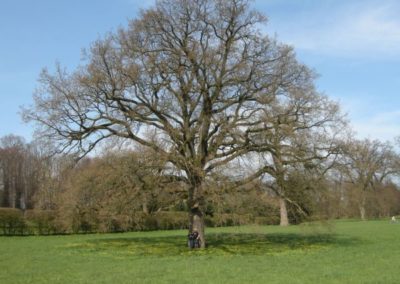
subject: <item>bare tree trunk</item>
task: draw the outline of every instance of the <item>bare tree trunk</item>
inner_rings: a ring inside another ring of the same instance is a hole
[[[289,224],[288,215],[287,210],[286,201],[283,197],[279,197],[280,209],[280,226],[288,226]]]
[[[7,180],[5,179],[3,182],[3,190],[4,190],[2,203],[0,205],[2,207],[9,207],[10,203],[9,185]]]
[[[201,248],[205,248],[206,243],[205,240],[205,232],[204,219],[204,215],[202,211],[197,208],[194,208],[190,210],[189,217],[190,222],[189,231],[191,232],[196,231],[199,233],[200,247]]]
[[[144,214],[149,214],[149,213],[148,209],[147,204],[146,202],[143,202],[142,206],[142,210]]]
[[[363,191],[362,196],[362,198],[361,203],[359,207],[360,212],[360,216],[361,220],[366,220],[366,208],[365,210],[366,200],[365,194]]]
[[[204,212],[202,208],[202,201],[201,194],[198,193],[201,189],[201,183],[196,181],[196,184],[190,187],[189,192],[188,208],[189,212],[189,233],[197,231],[199,235],[200,244],[200,248],[206,248],[205,231],[204,216]]]
[[[149,214],[148,206],[147,203],[148,203],[147,198],[145,195],[142,202],[142,210],[144,214]]]
[[[20,201],[20,209],[24,211],[26,210],[26,199],[24,193],[22,196],[21,194]]]
[[[366,220],[366,216],[365,207],[362,205],[361,204],[359,209],[360,211],[360,216],[362,220]]]
[[[11,183],[9,194],[9,199],[10,207],[12,208],[16,208],[16,186],[15,177],[12,177],[11,180],[10,185]]]
[[[273,155],[273,159],[275,164],[276,172],[276,177],[277,187],[276,191],[275,191],[279,199],[280,207],[280,226],[287,226],[289,225],[286,201],[284,198],[285,186],[284,187],[285,180],[284,175],[285,177],[285,170],[282,164],[282,159],[280,155]],[[279,145],[277,148],[280,149]]]

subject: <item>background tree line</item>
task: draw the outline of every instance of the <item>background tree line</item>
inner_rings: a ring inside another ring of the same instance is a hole
[[[9,135],[1,138],[0,157],[0,196],[1,200],[0,223],[3,234],[94,232],[107,232],[143,230],[188,228],[188,197],[185,183],[170,176],[165,162],[155,152],[143,149],[110,150],[96,157],[85,158],[76,163],[73,156],[51,156],[42,150],[46,148],[38,142],[28,144],[20,137]],[[265,176],[238,188],[231,185],[236,178],[222,172],[211,177],[206,181],[205,220],[207,226],[224,226],[246,224],[295,224],[303,221],[342,218],[380,218],[400,214],[400,192],[396,182],[399,166],[399,158],[391,144],[367,140],[345,140],[339,154],[325,166],[304,164],[288,168],[282,185],[286,191],[284,197],[277,192],[274,176]],[[282,213],[282,198],[285,199],[285,214]],[[242,164],[234,167],[246,167]]]

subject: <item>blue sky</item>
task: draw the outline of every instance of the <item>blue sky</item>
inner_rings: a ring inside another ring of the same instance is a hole
[[[279,40],[294,46],[299,59],[321,74],[316,83],[319,90],[334,99],[340,101],[344,111],[348,113],[353,128],[360,138],[366,137],[388,140],[400,135],[400,16],[400,0],[257,0],[252,6],[268,15],[268,24],[261,29]],[[140,8],[145,8],[154,2],[149,0],[34,0],[0,0],[0,136],[12,133],[23,136],[29,141],[31,139],[33,126],[23,124],[18,113],[21,105],[28,105],[32,103],[32,94],[37,86],[37,79],[42,67],[52,68],[57,61],[72,71],[79,63],[82,48],[87,48],[93,41],[107,33],[127,24],[127,20],[136,16]]]

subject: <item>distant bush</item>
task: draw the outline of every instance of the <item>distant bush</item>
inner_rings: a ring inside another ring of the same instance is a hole
[[[205,222],[207,226],[216,227],[233,226],[250,224],[254,223],[254,218],[252,214],[245,214],[225,213],[217,213],[212,216],[207,216]]]
[[[65,233],[61,227],[57,222],[56,215],[56,211],[50,210],[27,210],[25,213],[25,220],[28,226],[30,234],[48,235],[52,234]]]
[[[157,222],[157,229],[165,230],[180,229],[184,229],[188,228],[188,217],[187,212],[174,212],[163,211],[155,213],[154,217],[156,218]]]
[[[99,215],[95,210],[88,208],[90,209],[84,210],[77,210],[74,215],[73,213],[71,228],[73,233],[90,233],[101,232],[100,228],[101,220]],[[108,233],[108,230],[104,231]]]
[[[278,225],[280,223],[280,219],[279,216],[275,215],[271,215],[273,216],[263,217],[255,217],[254,220],[254,224],[261,225]]]
[[[24,235],[27,231],[27,227],[21,210],[17,209],[9,208],[0,208],[0,225],[1,233],[4,235]]]
[[[189,225],[187,212],[181,211],[161,211],[148,214],[141,212],[132,212],[128,214],[111,215],[106,212],[99,213],[94,210],[84,210],[76,211],[71,218],[64,218],[58,215],[56,210],[27,210],[24,215],[20,209],[0,208],[0,234],[5,235],[22,235],[33,234],[44,235],[74,233],[104,233],[136,231],[188,229]],[[234,226],[252,224],[268,225],[279,224],[279,216],[272,215],[268,217],[255,217],[251,214],[221,213],[216,213],[211,216],[205,216],[205,225],[208,227],[215,227]]]
[[[131,231],[132,224],[131,219],[129,216],[121,214],[118,215],[110,216],[105,217],[107,218],[102,218],[101,223],[100,221],[99,227],[101,232],[120,232]]]

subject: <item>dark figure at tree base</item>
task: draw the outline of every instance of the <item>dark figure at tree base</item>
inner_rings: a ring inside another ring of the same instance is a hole
[[[192,232],[188,234],[188,247],[191,249],[196,248],[200,248],[200,236],[197,230],[193,230]]]

